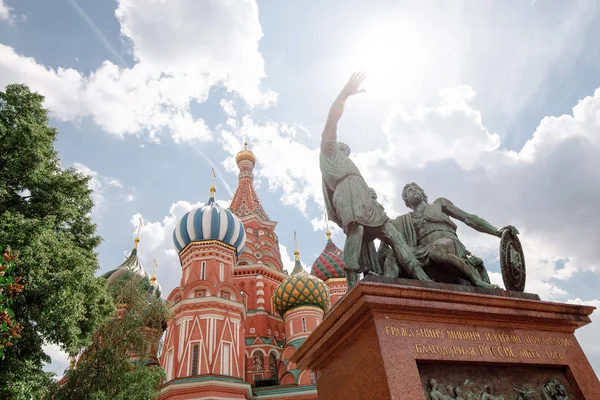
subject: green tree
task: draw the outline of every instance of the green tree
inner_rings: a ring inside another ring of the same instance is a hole
[[[136,276],[110,288],[111,292],[119,308],[113,317],[103,323],[96,332],[93,344],[87,348],[79,358],[76,368],[69,371],[67,383],[58,389],[54,399],[60,400],[99,399],[148,400],[157,398],[160,386],[165,376],[162,368],[152,361],[152,356],[156,356],[158,341],[164,329],[167,316],[167,308],[163,300],[147,293],[143,283]]]
[[[72,169],[62,169],[54,147],[57,131],[48,125],[47,111],[42,107],[43,96],[31,92],[26,85],[16,84],[7,86],[4,92],[0,92],[0,243],[19,250],[20,255],[14,262],[14,275],[22,277],[23,291],[11,304],[15,320],[21,324],[20,336],[5,353],[5,358],[0,361],[0,398],[17,399],[43,398],[51,381],[52,374],[42,372],[42,367],[49,359],[42,349],[43,344],[59,344],[63,350],[72,353],[90,344],[94,330],[114,309],[104,281],[93,275],[98,269],[96,249],[101,240],[96,234],[96,227],[90,216],[93,204],[87,178]]]
[[[13,253],[9,247],[4,250],[0,245],[0,338],[0,359],[4,358],[5,349],[12,345],[14,341],[20,337],[19,332],[22,328],[20,324],[14,320],[14,313],[11,307],[14,297],[23,290],[23,285],[19,284],[21,277],[16,277],[11,274],[14,267],[14,261],[17,257],[19,253]]]

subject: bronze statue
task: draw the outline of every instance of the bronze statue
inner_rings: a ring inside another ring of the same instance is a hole
[[[498,229],[485,220],[475,215],[467,213],[445,198],[439,198],[429,204],[424,190],[415,183],[410,183],[405,186],[402,193],[402,197],[405,203],[412,211],[393,220],[393,224],[404,237],[407,243],[413,250],[413,254],[425,266],[427,274],[435,280],[449,283],[470,284],[474,286],[486,288],[497,288],[498,286],[491,284],[486,270],[481,259],[472,255],[461,242],[456,233],[457,226],[449,217],[456,218],[477,231],[500,237],[505,230],[510,230],[515,236],[519,232],[512,226],[508,226]],[[401,273],[392,254],[384,244],[380,249],[380,261],[383,265],[384,275],[389,276]]]
[[[453,399],[458,400],[464,400],[461,396],[461,391],[460,387],[456,386],[458,387],[454,387],[453,392]]]
[[[558,381],[553,379],[544,384],[542,388],[545,400],[568,400],[569,396],[567,395],[565,387]]]
[[[485,385],[482,392],[480,396],[480,400],[504,400],[504,396],[493,396],[491,393],[491,389],[489,385]]]
[[[434,378],[430,378],[428,382],[429,390],[429,399],[432,400],[451,400],[451,397],[445,395],[440,392],[437,388],[437,382]]]
[[[360,86],[365,77],[364,73],[354,73],[331,106],[322,137],[320,155],[320,164],[325,204],[329,219],[342,228],[347,237],[344,247],[344,261],[349,291],[357,284],[359,273],[375,270],[374,265],[365,265],[365,261],[376,264],[377,260],[373,255],[374,246],[369,244],[376,238],[389,245],[404,273],[413,279],[430,280],[400,234],[392,224],[382,207],[372,197],[372,193],[354,162],[350,158],[350,148],[347,144],[337,141],[337,124],[343,113],[346,101],[350,96],[363,92]]]

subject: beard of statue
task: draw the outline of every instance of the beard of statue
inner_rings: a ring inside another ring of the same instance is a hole
[[[412,185],[405,188],[403,195],[406,205],[410,208],[414,210],[420,206],[421,204],[426,202],[426,196],[421,188],[415,185]]]
[[[414,182],[406,184],[402,191],[401,197],[404,201],[405,205],[413,210],[413,211],[423,203],[429,202],[427,196],[422,188]]]
[[[412,209],[416,209],[419,205],[423,203],[423,198],[420,193],[413,193],[411,197],[410,195],[409,202],[409,207]]]

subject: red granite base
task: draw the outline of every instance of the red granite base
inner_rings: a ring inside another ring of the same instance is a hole
[[[560,386],[571,399],[600,399],[600,384],[573,333],[578,328],[588,324],[594,307],[546,302],[531,299],[515,298],[431,288],[401,286],[383,283],[362,282],[335,305],[321,324],[291,358],[301,369],[311,369],[317,371],[317,389],[320,400],[377,399],[428,399],[432,377],[437,383],[436,390],[447,397],[457,387],[463,399],[480,398],[484,390],[493,395],[513,399],[527,392],[534,398],[544,398],[545,393]]]

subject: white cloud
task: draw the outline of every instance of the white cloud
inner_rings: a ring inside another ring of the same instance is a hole
[[[162,295],[166,298],[170,292],[174,287],[178,286],[181,278],[181,268],[176,250],[173,241],[173,232],[178,221],[187,212],[195,208],[203,206],[204,202],[199,202],[194,204],[184,201],[178,201],[171,206],[168,214],[160,221],[148,221],[144,219],[142,214],[136,214],[131,217],[132,231],[132,237],[137,232],[139,221],[142,217],[143,223],[139,233],[140,241],[138,249],[142,263],[148,271],[152,269],[153,259],[156,259],[158,264],[157,276],[158,280],[166,292]]]
[[[124,195],[121,195],[121,197],[123,197],[125,201],[130,202],[132,202],[135,198],[135,197],[132,193],[128,193]]]
[[[256,180],[267,179],[270,191],[282,190],[283,194],[281,199],[284,205],[294,205],[305,215],[308,200],[315,201],[322,206],[321,185],[318,157],[318,149],[311,149],[298,140],[306,135],[306,130],[301,127],[267,121],[261,124],[257,124],[248,116],[243,116],[239,129],[232,131],[225,129],[221,132],[221,140],[223,147],[229,154],[234,155],[242,148],[242,141],[247,140],[252,151],[257,157],[257,164],[255,170]],[[237,172],[237,167],[231,158],[224,162],[225,168],[231,172]]]
[[[482,123],[482,118],[480,112],[471,108],[469,103],[475,96],[475,92],[470,86],[462,86],[441,90],[439,96],[439,103],[435,108],[419,107],[412,115],[400,107],[392,110],[383,126],[387,141],[385,159],[392,165],[398,167],[423,167],[429,163],[451,158],[457,162],[463,169],[470,169],[476,166],[486,165],[486,155],[500,147],[500,140],[497,134],[489,133]]]
[[[234,108],[232,100],[221,99],[220,104],[223,110],[226,114],[227,116],[235,118],[237,114]]]
[[[227,116],[228,117],[226,123],[226,125],[230,128],[228,129],[233,129],[237,128],[237,119],[236,121],[237,114],[234,107],[233,102],[232,100],[221,99],[220,104],[221,107]]]
[[[75,162],[72,167],[78,172],[86,176],[90,177],[88,184],[89,189],[93,191],[91,195],[94,205],[93,213],[96,214],[104,208],[107,194],[115,188],[118,189],[124,189],[122,183],[117,179],[112,177],[108,177],[101,174],[78,162]],[[127,201],[131,201],[128,196],[133,196],[120,194]]]
[[[107,61],[87,76],[75,69],[49,68],[17,53],[13,48],[0,44],[0,87],[15,82],[26,82],[30,87],[46,96],[46,106],[56,118],[64,121],[90,117],[105,131],[119,136],[145,133],[152,141],[159,141],[164,130],[177,142],[206,141],[211,139],[211,132],[202,118],[193,118],[190,108],[192,101],[203,102],[208,98],[211,87],[220,85],[237,94],[252,106],[269,106],[277,97],[273,92],[261,92],[260,83],[264,75],[264,62],[258,50],[258,42],[262,36],[256,3],[251,0],[240,2],[183,2],[175,5],[161,1],[121,0],[115,12],[120,22],[122,35],[130,41],[136,63],[132,68],[121,67]]]
[[[293,251],[292,253],[288,252],[287,247],[283,245],[280,242],[279,246],[282,262],[284,270],[290,273],[293,271],[295,264],[295,260],[293,255]]]
[[[9,21],[11,20],[11,8],[10,8],[4,4],[4,0],[0,0],[0,21],[4,20]]]

